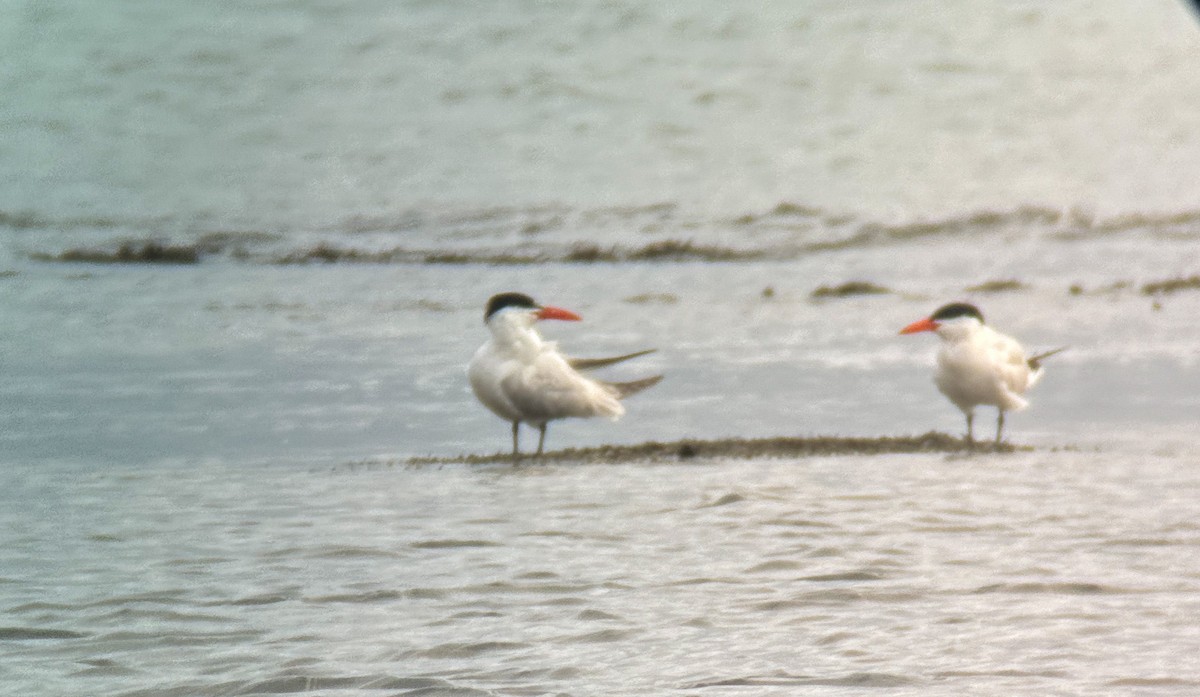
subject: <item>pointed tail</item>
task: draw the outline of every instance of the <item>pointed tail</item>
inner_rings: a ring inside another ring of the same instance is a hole
[[[1037,354],[1027,359],[1027,363],[1031,370],[1037,371],[1041,369],[1041,365],[1044,360],[1069,348],[1064,346],[1053,350]]]
[[[588,370],[607,366],[652,353],[656,352],[658,349],[649,349],[619,356],[602,358],[567,358],[571,367],[577,370]]]
[[[659,375],[651,377],[627,382],[614,383],[610,382],[602,383],[614,391],[618,399],[624,399],[651,387],[657,384],[662,380],[664,376]]]

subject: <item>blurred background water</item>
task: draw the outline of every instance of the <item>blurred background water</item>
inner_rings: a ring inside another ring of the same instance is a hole
[[[1181,2],[939,3],[911,0],[735,7],[720,3],[338,2],[48,4],[8,0],[0,31],[0,499],[5,515],[0,573],[0,674],[23,694],[246,694],[312,690],[513,694],[888,688],[901,693],[996,694],[1129,688],[1187,693],[1198,683],[1176,657],[1194,653],[1195,529],[1190,522],[1198,400],[1197,252],[1200,218],[1200,40],[1192,8]],[[464,366],[485,335],[480,311],[490,293],[513,288],[583,313],[585,323],[544,328],[577,356],[660,348],[613,377],[665,372],[665,382],[631,401],[624,421],[553,424],[548,447],[696,437],[959,432],[962,417],[931,386],[933,342],[894,333],[950,298],[977,301],[991,323],[1038,349],[1069,345],[1009,427],[1014,440],[1040,449],[1011,459],[915,457],[511,471],[396,467],[408,455],[492,452],[507,447],[507,427],[473,402]],[[892,292],[815,300],[814,289],[865,280]],[[189,264],[111,263],[148,257],[157,244]],[[646,573],[614,570],[614,556],[634,560]],[[706,650],[667,650],[684,634]],[[999,293],[978,285],[1013,280]]]

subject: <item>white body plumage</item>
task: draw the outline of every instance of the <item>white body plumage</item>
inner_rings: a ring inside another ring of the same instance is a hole
[[[974,408],[982,405],[995,406],[998,411],[996,442],[1001,443],[1005,412],[1023,410],[1029,404],[1023,395],[1038,382],[1042,375],[1041,360],[1063,349],[1028,357],[1020,344],[1014,339],[987,326],[977,308],[967,303],[953,303],[940,308],[929,317],[909,324],[901,330],[902,335],[930,331],[936,333],[942,343],[938,355],[934,381],[939,390],[964,413],[967,423],[967,440],[973,441]]]
[[[468,377],[472,390],[480,402],[495,414],[512,424],[514,458],[519,455],[518,430],[522,422],[540,430],[537,454],[542,454],[547,422],[564,418],[606,417],[615,420],[625,413],[621,400],[661,381],[661,375],[626,383],[611,383],[585,376],[580,370],[599,367],[649,353],[645,351],[611,358],[595,359],[572,359],[562,353],[555,342],[545,341],[536,330],[535,323],[542,319],[580,320],[575,313],[560,308],[538,305],[530,297],[517,293],[502,293],[491,298],[485,312],[485,322],[492,337],[476,351],[468,367]]]

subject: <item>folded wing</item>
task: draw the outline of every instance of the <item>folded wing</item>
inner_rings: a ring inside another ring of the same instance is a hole
[[[501,383],[506,396],[525,416],[529,422],[571,417],[607,416],[614,419],[625,413],[614,391],[599,382],[586,377],[575,371],[561,354],[547,352],[542,354],[532,363],[508,375]]]

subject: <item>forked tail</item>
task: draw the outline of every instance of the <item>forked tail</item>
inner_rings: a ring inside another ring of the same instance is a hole
[[[1044,360],[1065,350],[1070,347],[1065,346],[1056,349],[1037,354],[1027,359],[1027,363],[1030,369],[1034,371],[1037,371],[1041,369],[1041,365]]]
[[[568,361],[572,368],[579,370],[588,370],[607,366],[652,353],[656,352],[658,349],[649,349],[614,357],[596,358],[568,358]]]
[[[603,382],[604,385],[614,390],[618,399],[624,399],[651,387],[657,384],[663,379],[663,375],[657,375],[652,377],[626,382],[612,383],[614,382]]]

